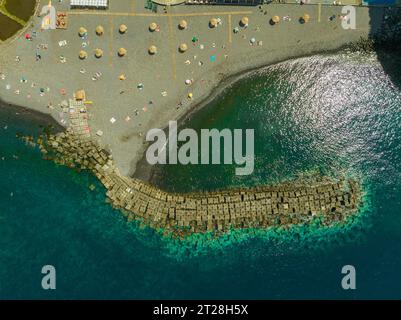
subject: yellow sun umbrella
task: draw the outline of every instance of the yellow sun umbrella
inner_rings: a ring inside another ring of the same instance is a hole
[[[98,48],[96,49],[95,50],[95,57],[97,58],[101,58],[103,55],[103,50],[102,50]]]
[[[157,24],[155,22],[152,22],[151,24],[150,22],[149,29],[152,33],[153,32],[157,29]]]
[[[153,45],[151,46],[150,46],[148,50],[149,54],[153,55],[157,53],[157,47]]]
[[[119,31],[122,35],[123,34],[127,31],[128,28],[127,27],[125,24],[122,24],[121,26],[120,24]]]
[[[275,25],[276,24],[280,22],[280,17],[276,15],[272,17],[272,21]]]
[[[87,58],[87,52],[82,50],[79,52],[79,57],[82,61],[83,60]]]
[[[217,27],[218,23],[218,20],[214,18],[213,18],[209,21],[209,25],[212,29],[213,28]]]
[[[119,77],[119,80],[123,81],[126,80],[126,76],[123,74],[122,73]]]
[[[83,27],[81,27],[80,26],[79,31],[78,33],[80,37],[82,37],[86,35],[87,34],[87,30]]]
[[[179,29],[183,30],[187,28],[188,25],[186,20],[181,20],[179,24]]]
[[[302,17],[302,20],[306,23],[310,20],[310,16],[308,14],[304,14]]]
[[[118,51],[118,55],[121,57],[125,56],[127,52],[128,51],[124,48],[119,48]]]
[[[96,27],[96,31],[95,29],[97,35],[100,36],[104,34],[104,28],[100,25]]]
[[[245,16],[246,17],[243,17],[240,21],[240,25],[244,27],[245,26],[247,26],[249,22],[249,18]]]
[[[182,54],[183,53],[187,51],[188,49],[188,48],[187,44],[183,43],[181,45],[180,43],[179,50]]]
[[[75,92],[75,100],[79,101],[83,101],[86,100],[86,94],[84,90],[79,90]]]

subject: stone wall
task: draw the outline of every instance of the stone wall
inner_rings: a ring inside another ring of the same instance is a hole
[[[338,221],[344,221],[346,217],[356,212],[361,200],[361,192],[359,183],[355,180],[342,178],[338,180],[322,176],[292,181],[275,185],[243,189],[231,189],[212,192],[205,192],[181,194],[169,193],[152,186],[140,180],[122,176],[114,165],[111,154],[99,147],[96,141],[76,136],[70,128],[67,132],[49,136],[45,139],[41,139],[40,148],[47,158],[71,167],[90,170],[101,182],[107,190],[107,196],[114,207],[122,210],[129,220],[140,219],[153,228],[162,228],[167,232],[171,231],[175,236],[184,236],[194,232],[214,231],[218,233],[226,231],[231,228],[286,226],[310,222],[315,217],[321,217],[324,224],[329,225]]]

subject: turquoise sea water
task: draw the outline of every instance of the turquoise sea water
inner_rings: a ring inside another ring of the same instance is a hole
[[[169,190],[186,191],[266,183],[289,178],[302,171],[317,170],[332,174],[343,172],[361,177],[366,191],[365,202],[360,218],[345,228],[321,229],[317,227],[299,228],[290,232],[236,232],[216,240],[201,238],[179,243],[163,238],[150,229],[126,223],[121,214],[105,203],[105,190],[89,175],[75,172],[42,160],[39,151],[14,138],[17,132],[31,133],[38,130],[38,125],[5,112],[0,112],[0,298],[183,298],[346,298],[401,298],[401,61],[393,56],[390,78],[373,56],[344,55],[340,54],[299,59],[267,68],[234,84],[217,99],[194,116],[186,126],[196,128],[255,128],[255,173],[248,177],[235,177],[234,166],[164,166],[158,170],[158,183]],[[48,292],[41,289],[41,267],[47,264],[55,265],[57,272],[57,290]],[[341,267],[348,264],[354,265],[357,272],[357,291],[344,291],[341,287]],[[87,186],[96,184],[96,190],[92,192]]]

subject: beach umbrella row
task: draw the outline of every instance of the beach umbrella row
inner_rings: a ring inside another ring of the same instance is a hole
[[[181,31],[187,29],[188,25],[187,20],[180,20],[178,27]],[[244,27],[248,26],[249,22],[249,17],[245,16],[239,21],[240,26]],[[218,25],[218,21],[215,17],[209,20],[209,28],[216,28]],[[98,36],[102,36],[104,33],[104,29],[102,25],[98,25],[95,30],[95,31]],[[309,14],[305,13],[300,19],[300,23],[305,23],[309,22],[310,18]],[[274,15],[271,19],[270,22],[272,25],[280,23],[280,18],[278,15]],[[128,28],[125,24],[121,24],[119,28],[119,34],[123,34],[127,32]],[[87,35],[87,29],[81,26],[78,33],[81,38]],[[149,24],[149,30],[152,32],[156,31],[158,27],[157,23],[153,22]]]
[[[249,18],[245,16],[240,20],[240,26],[244,27],[248,26],[249,22]],[[215,18],[211,18],[209,22],[209,27],[213,28],[217,27],[219,21]],[[277,14],[271,18],[270,22],[272,25],[280,23],[280,18]],[[309,14],[304,14],[300,19],[300,23],[305,23],[309,22],[310,18]],[[183,53],[187,51],[188,47],[186,43],[181,43],[179,46],[179,52]],[[181,30],[187,29],[188,24],[185,20],[181,20],[178,26]],[[96,34],[100,36],[104,34],[104,28],[100,25],[95,28]],[[153,45],[148,48],[148,54],[153,55],[157,53],[157,47]],[[151,22],[149,26],[149,31],[154,32],[159,27],[155,22]],[[82,61],[88,57],[87,52],[82,49],[79,53],[79,57]],[[127,54],[127,50],[124,48],[118,48],[118,56],[123,57]],[[79,27],[79,36],[83,37],[87,34],[87,30],[83,27]],[[103,55],[103,51],[98,48],[95,51],[95,57],[100,59]],[[126,25],[122,24],[119,28],[119,33],[124,34],[128,29]]]
[[[246,28],[249,24],[249,19],[247,16],[243,16],[239,22],[239,25]],[[185,20],[181,20],[178,25],[179,30],[184,30],[188,28],[188,22]],[[209,28],[216,28],[219,23],[218,19],[214,18],[209,20]],[[153,32],[157,30],[159,26],[156,22],[151,22],[149,25],[149,31]],[[279,23],[281,19],[278,15],[274,15],[269,22],[273,25]],[[305,14],[298,20],[302,23],[306,23],[309,22],[310,18],[309,14]],[[128,28],[125,24],[121,24],[119,28],[119,33],[123,34],[127,32]],[[96,34],[100,36],[104,34],[104,28],[100,25],[96,27]],[[83,26],[79,30],[80,37],[86,36],[87,31]]]
[[[185,20],[181,20],[179,23],[178,27],[180,30],[184,30],[187,29],[188,25],[187,21]],[[157,23],[153,22],[149,24],[149,30],[152,32],[156,31],[158,27]]]
[[[246,16],[243,16],[239,22],[239,25],[242,27],[247,27],[249,23],[249,18]],[[211,28],[215,28],[217,27],[219,23],[218,19],[214,18],[211,18],[209,22],[209,27]]]
[[[183,53],[187,51],[189,46],[185,43],[181,43],[178,48],[179,52]],[[103,56],[103,50],[99,48],[96,48],[94,52],[95,57],[99,59]],[[148,49],[148,54],[153,55],[157,53],[157,48],[155,45],[151,45]],[[88,56],[87,52],[83,50],[82,49],[79,53],[79,58],[82,60],[86,59]],[[123,57],[127,54],[127,50],[124,48],[119,48],[118,51],[118,56]]]
[[[95,31],[98,36],[102,36],[104,34],[104,30],[103,26],[99,25],[95,28]],[[86,28],[82,27],[80,27],[78,31],[79,36],[82,37],[86,36],[88,32]],[[119,32],[122,34],[126,33],[127,29],[128,29],[126,25],[122,24],[119,28]]]
[[[96,48],[94,51],[94,53],[95,57],[99,59],[99,58],[103,57],[103,50],[99,48]],[[88,56],[87,52],[83,50],[82,49],[79,53],[79,58],[82,60],[86,59]],[[124,48],[120,48],[118,51],[118,55],[121,57],[123,57],[127,54],[127,50]]]
[[[188,28],[188,22],[185,20],[181,20],[178,25],[179,30],[184,30]],[[213,28],[217,27],[219,22],[217,18],[213,18],[209,20],[209,25],[212,29]],[[102,36],[104,33],[104,27],[100,25],[98,25],[95,30],[95,31],[98,36]],[[82,37],[86,36],[88,32],[86,28],[82,27],[80,27],[78,32],[80,37]],[[249,18],[245,16],[240,21],[240,25],[244,27],[249,25]],[[151,22],[149,25],[149,31],[153,32],[157,30],[158,26],[156,22]],[[128,28],[125,24],[123,24],[119,26],[119,32],[120,34],[124,34],[127,32]],[[278,23],[279,19],[279,16],[275,16],[271,19],[274,21],[278,21],[274,23]],[[309,19],[304,19],[307,20]]]
[[[306,14],[306,13],[299,19],[300,23],[308,23],[310,19],[310,18],[309,14]],[[276,15],[271,18],[270,23],[272,25],[278,24],[280,21],[280,17]],[[244,22],[241,20],[240,24],[242,25]]]
[[[249,22],[249,18],[245,16],[240,20],[240,26],[244,27],[248,26]],[[215,18],[211,18],[209,22],[209,27],[213,28],[217,27],[219,21]],[[300,23],[305,23],[309,22],[310,18],[309,14],[304,14],[300,19]],[[183,53],[187,51],[188,47],[186,43],[181,43],[179,46],[179,52]],[[270,22],[272,25],[280,23],[280,17],[276,15],[271,18]],[[185,20],[181,20],[178,26],[182,31],[187,28],[188,24]],[[96,34],[100,36],[104,34],[104,28],[100,25],[95,28]],[[157,53],[157,47],[153,45],[148,48],[148,54],[153,55]],[[79,53],[79,57],[82,61],[88,57],[87,52],[82,49]],[[127,54],[127,50],[124,48],[118,48],[118,56],[123,57]],[[159,27],[155,22],[151,22],[149,26],[149,31],[153,32]],[[100,59],[103,55],[103,50],[96,48],[95,51],[95,57]],[[87,31],[84,27],[80,27],[78,32],[80,37],[87,35]],[[128,29],[126,25],[122,24],[119,28],[119,33],[124,34]]]

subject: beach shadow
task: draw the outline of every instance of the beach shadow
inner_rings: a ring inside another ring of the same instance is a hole
[[[371,7],[369,10],[371,29],[370,35],[374,42],[373,47],[382,66],[387,75],[391,78],[392,82],[401,90],[401,75],[398,70],[400,69],[393,66],[401,64],[401,5],[396,6],[385,7]]]

